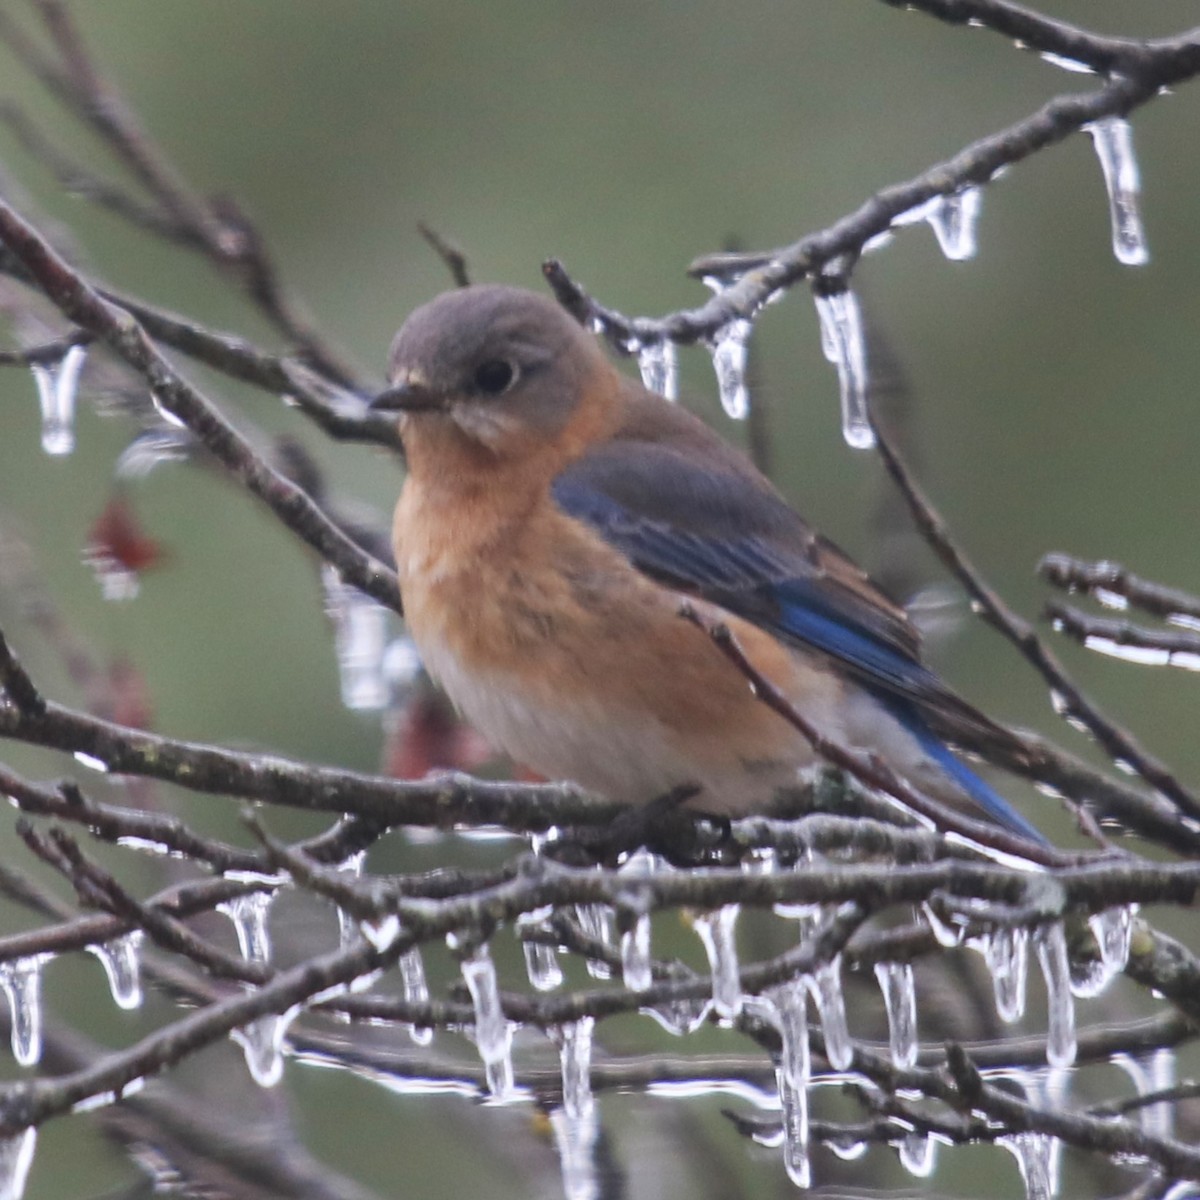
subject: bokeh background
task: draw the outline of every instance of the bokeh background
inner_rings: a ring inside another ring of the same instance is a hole
[[[694,256],[727,245],[774,247],[829,224],[883,185],[906,178],[1063,91],[1092,86],[984,32],[950,27],[867,0],[576,4],[531,0],[331,4],[315,0],[208,0],[203,4],[97,0],[74,7],[102,65],[191,181],[204,192],[230,194],[259,223],[287,284],[345,353],[379,381],[390,336],[409,310],[449,285],[445,270],[416,232],[422,218],[466,249],[475,278],[539,287],[541,260],[555,254],[597,297],[630,313],[654,315],[704,298],[683,270]],[[986,191],[975,261],[948,263],[925,225],[905,230],[854,277],[907,369],[916,405],[909,434],[926,486],[990,581],[1025,614],[1037,615],[1046,593],[1032,569],[1049,549],[1113,558],[1152,578],[1200,591],[1195,488],[1200,163],[1194,153],[1200,93],[1193,85],[1134,114],[1152,262],[1134,270],[1113,261],[1104,191],[1090,140],[1080,136],[1021,165]],[[82,405],[75,454],[59,461],[40,452],[34,383],[23,370],[0,372],[0,518],[27,541],[68,625],[100,659],[126,658],[144,677],[158,730],[373,770],[382,750],[379,717],[343,710],[312,560],[261,508],[209,471],[163,467],[129,492],[147,530],[170,554],[132,603],[106,603],[80,555],[89,528],[111,493],[113,463],[132,428]],[[556,1195],[554,1155],[544,1138],[518,1163],[507,1139],[521,1115],[488,1113],[459,1098],[399,1098],[338,1074],[294,1066],[272,1105],[288,1106],[312,1151],[381,1195]],[[754,366],[769,416],[776,482],[817,525],[867,564],[878,557],[879,464],[840,441],[835,375],[822,358],[812,300],[801,288],[759,321]],[[273,344],[260,318],[212,268],[62,194],[41,167],[0,131],[4,187],[36,220],[70,230],[78,256],[98,277],[210,324]],[[1064,643],[1059,649],[1098,701],[1190,780],[1200,776],[1193,676],[1105,661]],[[1005,644],[965,615],[955,633],[931,644],[934,663],[985,711],[1085,747],[1052,716],[1043,687]],[[317,455],[335,496],[385,520],[400,485],[400,467],[381,452],[326,443],[279,403],[187,368],[247,430],[298,435]],[[130,1185],[132,1169],[79,1119],[46,1128],[29,1196],[94,1196]],[[694,1101],[707,1140],[706,1185],[762,1194],[789,1189],[775,1157],[751,1152],[719,1119],[717,1101]],[[696,1162],[681,1167],[678,1142],[654,1141],[614,1102],[611,1114],[636,1195],[697,1195]],[[149,1020],[112,1012],[93,962],[53,964],[46,978],[51,1009],[115,1043]],[[1058,0],[1054,13],[1115,34],[1166,35],[1195,21],[1190,0],[1131,6],[1116,0]],[[13,59],[0,54],[0,92],[25,108],[63,148],[107,170],[91,145]],[[50,696],[78,702],[57,653],[22,625],[13,597],[0,589],[0,620]],[[684,391],[733,441],[745,434],[719,414],[708,355],[683,351]],[[191,820],[238,837],[236,805],[188,800]],[[10,761],[35,776],[66,770],[54,756],[13,748]],[[952,1191],[992,1151],[960,1151],[940,1184]],[[1052,802],[1029,793],[1025,807],[1051,832],[1067,828]],[[1004,1194],[1020,1194],[1015,1168],[1005,1159]],[[300,819],[280,818],[280,832],[300,833]],[[941,577],[922,556],[918,576]]]

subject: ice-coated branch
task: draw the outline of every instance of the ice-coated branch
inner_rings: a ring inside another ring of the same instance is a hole
[[[689,273],[737,279],[699,307],[676,311],[659,318],[631,318],[591,298],[557,260],[549,260],[542,269],[558,300],[578,317],[600,328],[614,345],[651,344],[667,339],[684,345],[710,338],[736,318],[750,319],[779,292],[817,274],[825,266],[842,257],[854,261],[872,239],[887,232],[898,218],[938,197],[986,184],[1000,168],[1012,165],[1076,133],[1090,123],[1115,114],[1124,114],[1152,99],[1163,88],[1200,74],[1200,35],[1199,31],[1170,41],[1150,67],[1135,77],[1116,77],[1094,92],[1056,97],[1027,118],[995,134],[977,140],[953,156],[909,180],[878,191],[856,210],[825,229],[771,251],[707,256],[692,264]]]
[[[145,129],[115,88],[96,67],[67,7],[56,0],[37,0],[34,6],[45,26],[57,59],[38,48],[8,13],[0,13],[0,40],[131,172],[157,205],[162,215],[147,226],[198,248],[217,265],[229,270],[268,319],[295,344],[302,358],[336,384],[354,389],[355,373],[342,361],[284,291],[260,233],[229,201],[212,200],[194,191]],[[144,214],[145,205],[127,210],[122,215]]]
[[[1173,666],[1195,671],[1200,669],[1200,633],[1187,630],[1150,629],[1122,619],[1090,615],[1073,606],[1057,603],[1047,603],[1045,613],[1055,629],[1090,649],[1127,662],[1153,666]]]
[[[1104,36],[1004,0],[882,0],[886,5],[925,13],[948,23],[987,29],[1011,39],[1023,48],[1086,67],[1100,75],[1137,75],[1158,70],[1168,61],[1193,66],[1200,62],[1200,48],[1191,35],[1159,39],[1138,39]]]
[[[1092,561],[1080,559],[1061,553],[1053,553],[1045,556],[1038,565],[1038,572],[1047,582],[1068,592],[1084,592],[1108,608],[1123,610],[1131,606],[1185,628],[1200,628],[1200,598],[1188,592],[1143,579],[1117,563],[1108,560]]]
[[[133,315],[106,300],[57,254],[47,241],[5,202],[0,201],[0,240],[22,264],[39,287],[69,320],[96,336],[145,379],[158,402],[182,422],[201,440],[214,457],[310,546],[340,571],[345,579],[386,606],[399,612],[399,590],[392,570],[365,553],[321,512],[301,490],[273,470],[247,443],[208,400],[182,378],[158,350]]]
[[[1067,673],[1064,667],[1030,624],[1011,609],[974,566],[952,536],[947,525],[921,489],[885,432],[877,429],[877,445],[882,460],[909,507],[917,527],[942,562],[961,583],[986,620],[1008,640],[1045,680],[1060,715],[1080,721],[1115,762],[1128,763],[1139,775],[1193,819],[1200,817],[1200,798],[1182,784],[1169,769],[1139,744],[1131,733],[1104,715]],[[1033,771],[1038,763],[1013,763],[1015,769]]]

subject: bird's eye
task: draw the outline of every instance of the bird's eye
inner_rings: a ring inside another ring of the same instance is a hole
[[[504,360],[486,360],[476,368],[473,379],[476,388],[484,394],[498,396],[507,390],[516,379],[516,371],[512,364]]]

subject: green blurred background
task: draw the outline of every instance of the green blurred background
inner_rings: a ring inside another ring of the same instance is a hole
[[[286,282],[345,353],[378,380],[390,337],[407,312],[449,284],[415,227],[422,218],[466,248],[475,277],[539,287],[541,260],[557,255],[597,297],[630,313],[654,315],[704,298],[683,267],[732,238],[751,248],[776,246],[831,223],[869,195],[1028,113],[1056,92],[1093,86],[978,30],[955,29],[866,0],[725,3],[322,3],[315,0],[207,0],[202,4],[97,0],[74,7],[100,61],[151,130],[199,190],[232,195],[262,228]],[[1152,578],[1200,591],[1194,500],[1200,166],[1194,153],[1200,90],[1193,86],[1134,115],[1152,263],[1134,270],[1113,261],[1101,176],[1089,140],[1079,136],[1014,169],[985,194],[977,259],[947,263],[925,225],[905,230],[855,275],[910,373],[917,405],[911,436],[927,488],[999,592],[1033,617],[1046,594],[1031,570],[1046,550],[1111,557]],[[79,553],[132,427],[83,408],[74,456],[58,461],[40,453],[34,386],[24,371],[0,372],[0,516],[27,539],[67,622],[99,657],[126,655],[145,676],[160,731],[371,769],[380,757],[379,719],[340,707],[332,649],[308,555],[255,503],[207,472],[163,467],[130,492],[148,530],[172,555],[131,604],[105,604]],[[463,1100],[396,1100],[356,1082],[292,1066],[287,1086],[315,1152],[383,1194],[530,1194],[527,1174],[495,1166],[496,1133],[461,1151]],[[761,318],[755,344],[757,372],[769,406],[777,482],[819,527],[868,564],[881,482],[877,462],[840,442],[835,375],[822,359],[812,302],[802,288]],[[69,226],[85,265],[104,280],[209,323],[273,345],[264,323],[210,267],[64,195],[3,132],[0,158],[17,202],[49,228]],[[1192,676],[1104,661],[1063,643],[1061,653],[1098,700],[1189,779],[1200,775]],[[986,711],[1079,744],[1051,715],[1043,686],[998,638],[970,621],[930,649],[937,666]],[[298,434],[317,452],[335,495],[386,516],[399,487],[399,466],[380,452],[327,444],[277,402],[188,369],[247,429]],[[1134,6],[1114,0],[1059,0],[1053,12],[1115,34],[1166,35],[1196,19],[1191,0]],[[72,1137],[65,1122],[47,1129],[30,1196],[91,1195],[120,1185],[130,1170],[97,1145],[96,1171],[71,1167],[51,1149]],[[106,161],[13,60],[0,54],[1,92],[29,110],[58,143],[99,169]],[[56,654],[21,625],[13,599],[0,590],[0,619],[50,695],[76,702]],[[93,963],[51,967],[47,988],[72,1013],[105,1008]],[[682,352],[689,400],[736,441],[745,433],[719,415],[706,353]],[[723,1161],[745,1187],[786,1188],[778,1162],[734,1143]],[[672,1183],[670,1162],[638,1163],[640,1194],[681,1195],[696,1181]],[[193,820],[236,837],[236,805],[190,802]],[[53,756],[14,749],[11,762],[36,775],[65,769]],[[1066,828],[1050,802],[1030,796],[1027,807],[1048,830]],[[104,1037],[128,1037],[127,1019],[100,1015]],[[556,1194],[552,1168],[537,1193]],[[976,1151],[954,1159],[970,1172]],[[1004,1186],[1020,1193],[1010,1163]]]

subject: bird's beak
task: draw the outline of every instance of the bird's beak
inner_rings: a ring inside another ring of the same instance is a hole
[[[367,406],[373,411],[392,412],[417,412],[441,409],[445,407],[446,399],[442,394],[412,376],[401,377],[397,382],[374,397]]]

